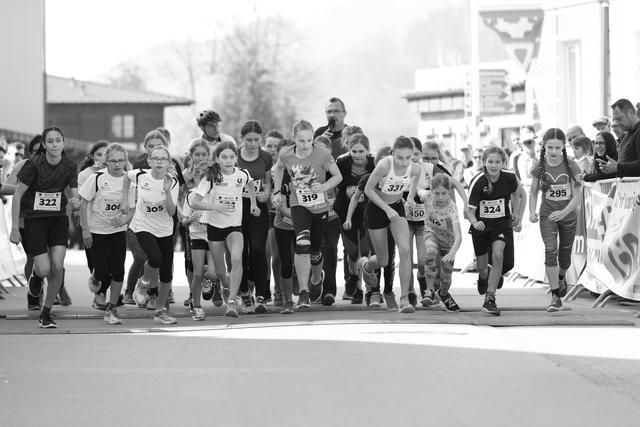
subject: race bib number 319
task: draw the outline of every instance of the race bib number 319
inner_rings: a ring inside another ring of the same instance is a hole
[[[310,207],[318,205],[321,205],[325,203],[324,193],[320,192],[319,193],[308,191],[310,190],[305,190],[298,189],[296,192],[298,200],[301,205],[305,207]]]
[[[33,211],[53,211],[57,212],[60,211],[61,203],[61,192],[51,193],[35,192],[34,203]]]

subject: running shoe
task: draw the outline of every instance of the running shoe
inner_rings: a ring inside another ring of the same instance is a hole
[[[387,311],[398,311],[398,305],[396,300],[395,295],[392,291],[391,293],[384,293],[384,299],[387,307]]]
[[[321,301],[323,287],[324,277],[324,270],[321,273],[321,279],[319,283],[314,284],[310,278],[309,283],[309,295],[311,303],[320,303]]]
[[[183,304],[185,307],[189,307],[192,303],[193,300],[191,294],[190,294],[189,298],[185,299],[183,303]]]
[[[169,304],[173,304],[175,303],[175,299],[173,291],[173,289],[170,289],[168,296],[168,302]]]
[[[400,302],[400,312],[403,313],[415,313],[415,309],[409,302],[408,297],[401,297]]]
[[[302,311],[304,310],[308,310],[310,307],[310,302],[309,291],[307,290],[301,290],[300,293],[297,304],[297,309]]]
[[[210,279],[203,279],[202,284],[202,299],[207,300],[211,300],[213,296],[214,292],[213,283]]]
[[[52,318],[50,312],[46,311],[48,312],[42,312],[38,320],[40,329],[41,328],[57,328],[57,324],[56,323]]]
[[[283,301],[281,293],[282,292],[276,291],[274,295],[274,299],[273,302],[274,306],[279,307],[283,306]]]
[[[417,281],[419,284],[420,294],[423,295],[427,288],[426,279],[426,277],[424,276],[417,276]]]
[[[124,297],[123,294],[120,294],[118,297],[118,299],[116,305],[118,307],[124,306],[125,305],[124,301]]]
[[[345,288],[344,292],[342,296],[342,300],[351,300],[355,291],[357,287],[358,280],[358,276],[356,275],[349,275],[349,276],[345,282]]]
[[[136,301],[134,300],[133,295],[132,293],[125,293],[123,299],[123,303],[127,305],[136,305]]]
[[[254,314],[255,312],[253,297],[249,295],[243,295],[242,297],[241,295],[242,305],[242,313],[245,314]]]
[[[292,301],[288,301],[286,302],[285,302],[281,311],[279,312],[282,314],[290,314],[294,313],[294,304]]]
[[[112,325],[118,325],[122,324],[122,321],[118,318],[116,309],[111,309],[107,310],[103,319],[107,324]]]
[[[221,291],[221,285],[220,281],[216,279],[213,283],[213,290],[212,301],[214,305],[214,306],[219,307],[223,305],[223,297]]]
[[[260,314],[264,314],[268,312],[265,300],[265,298],[261,296],[258,296],[256,302],[255,313]]]
[[[169,314],[168,310],[166,308],[162,308],[160,309],[155,311],[154,318],[154,322],[159,323],[161,323],[167,325],[172,324],[176,324],[177,322],[176,318],[175,318]]]
[[[101,286],[101,285],[100,281],[96,280],[93,274],[91,274],[88,279],[88,287],[91,293],[97,293]]]
[[[40,298],[39,297],[35,297],[31,295],[27,291],[27,306],[28,310],[36,311],[37,310],[41,310]]]
[[[375,272],[368,272],[365,267],[368,261],[368,257],[361,257],[358,262],[359,269],[361,270],[363,280],[367,286],[371,289],[375,288],[378,284],[378,279]]]
[[[192,318],[195,321],[202,321],[206,320],[206,315],[204,309],[200,307],[194,307],[193,311]]]
[[[106,296],[105,294],[97,293],[94,297],[92,304],[92,308],[103,311],[107,310],[106,309]]]
[[[67,291],[65,286],[61,286],[58,296],[61,304],[63,306],[68,306],[72,305],[72,301]]]
[[[421,300],[420,302],[423,307],[430,307],[434,305],[438,304],[438,301],[435,290],[427,289],[425,292],[424,296]]]
[[[137,282],[133,294],[133,299],[137,302],[139,307],[142,307],[146,306],[148,295],[149,282],[143,282],[141,277]]]
[[[559,287],[557,292],[559,297],[561,297],[561,298],[566,296],[568,289],[568,285],[566,279],[567,278],[558,279],[560,280],[558,281]]]
[[[446,292],[448,293],[444,296],[438,295],[441,300],[444,306],[446,311],[451,312],[456,312],[454,313],[460,312],[460,308],[456,302],[452,297],[450,293]]]
[[[382,303],[382,297],[380,293],[381,292],[372,292],[371,295],[370,303],[368,305],[375,308],[380,307]]]
[[[547,312],[557,312],[562,310],[563,306],[562,301],[560,296],[552,294],[551,298],[551,302],[546,309]]]
[[[353,295],[351,300],[351,304],[362,304],[363,300],[363,293],[362,289],[356,289],[356,290]]]
[[[322,297],[322,304],[325,306],[330,306],[334,304],[335,302],[335,296],[329,292]]]
[[[482,311],[486,313],[498,316],[500,315],[500,309],[497,307],[495,299],[495,295],[491,294],[487,294],[485,297],[485,301],[482,307]]]
[[[227,308],[225,312],[225,316],[230,317],[238,317],[238,312],[237,307],[238,303],[236,299],[228,299],[227,302]]]
[[[413,292],[412,292],[408,294],[408,299],[410,304],[415,308],[417,305],[417,294]]]
[[[156,310],[158,307],[158,295],[150,295],[148,298],[148,300],[146,306],[147,310]]]
[[[479,276],[478,275],[477,286],[477,290],[480,295],[484,295],[486,292],[488,288],[488,280],[491,269],[491,266],[487,266],[487,277],[483,279]]]

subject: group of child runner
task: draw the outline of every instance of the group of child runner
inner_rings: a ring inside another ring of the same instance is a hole
[[[123,145],[101,141],[92,147],[79,175],[75,164],[65,156],[63,130],[54,126],[44,130],[30,157],[17,165],[1,190],[3,194],[13,194],[11,242],[22,244],[28,256],[28,309],[40,310],[39,325],[43,328],[57,327],[50,310],[56,300],[67,298],[63,284],[70,215],[79,219],[90,272],[89,287],[95,295],[93,306],[104,311],[107,324],[122,324],[117,308],[126,303],[154,311],[154,321],[164,324],[177,323],[169,308],[173,301],[174,231],[181,227],[190,294],[186,302],[195,321],[206,320],[203,300],[211,300],[215,306],[226,305],[225,315],[235,317],[240,313],[266,313],[270,301],[285,315],[309,309],[314,302],[332,306],[336,299],[335,264],[338,236],[342,236],[346,278],[344,299],[374,307],[386,306],[387,310],[413,314],[418,303],[426,307],[442,306],[451,313],[461,310],[451,294],[453,264],[463,237],[458,211],[462,210],[468,222],[478,270],[477,290],[484,298],[482,311],[497,316],[496,290],[502,287],[503,275],[514,267],[514,231],[520,231],[528,196],[514,173],[506,169],[507,157],[501,147],[487,147],[482,154],[483,167],[466,189],[452,177],[439,144],[402,136],[372,156],[368,137],[354,125],[342,132],[346,153],[334,160],[330,142],[314,137],[314,127],[304,119],[293,124],[290,140],[275,131],[264,133],[259,123],[252,120],[242,125],[240,147],[217,131],[218,114],[206,110],[196,119],[204,135],[191,143],[186,169],[169,154],[169,133],[161,128],[149,132],[144,141],[146,153],[131,162]],[[552,293],[547,312],[561,311],[576,225],[576,208],[580,202],[580,168],[566,156],[566,135],[555,127],[543,134],[540,162],[532,169],[533,183],[529,197],[529,221],[539,222],[545,249],[545,266]],[[400,293],[398,302],[393,290],[394,260],[397,250]],[[126,247],[135,255],[124,293]],[[414,240],[418,266],[417,291],[413,279]],[[272,294],[270,278],[273,272],[275,284]],[[456,204],[456,192],[463,203]]]

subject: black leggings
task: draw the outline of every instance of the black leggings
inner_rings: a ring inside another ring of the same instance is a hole
[[[148,232],[137,232],[136,236],[139,243],[146,255],[149,266],[153,268],[159,268],[159,282],[168,283],[172,282],[173,260],[174,253],[173,249],[174,243],[173,235],[162,237],[157,237]]]
[[[268,205],[258,202],[257,205],[261,212],[259,216],[255,217],[251,215],[250,208],[250,200],[247,198],[243,198],[243,209],[242,232],[244,240],[243,257],[243,273],[240,288],[240,292],[245,293],[249,291],[248,286],[248,280],[252,280],[255,284],[256,296],[261,296],[267,299],[271,296],[268,284],[267,277],[266,244],[268,234],[269,220]]]
[[[323,288],[323,295],[330,294],[335,296],[337,291],[336,276],[338,248],[337,248],[341,230],[340,221],[338,218],[326,222],[322,249],[323,255],[323,269],[325,273]],[[344,262],[347,262],[345,258]]]
[[[94,275],[97,280],[104,283],[108,280],[110,275],[113,282],[123,282],[124,278],[124,267],[126,255],[126,231],[109,234],[96,234],[92,233],[92,247],[91,249],[94,261]]]
[[[293,265],[293,247],[295,243],[295,234],[294,230],[286,230],[275,227],[274,226],[276,242],[280,256],[280,276],[284,279],[289,279],[292,277]]]

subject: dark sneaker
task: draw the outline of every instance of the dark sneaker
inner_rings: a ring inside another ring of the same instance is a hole
[[[410,304],[415,307],[417,306],[417,294],[413,293],[409,293],[408,295],[408,299]]]
[[[42,328],[57,328],[57,324],[56,323],[51,317],[50,312],[42,312],[40,316],[38,321],[39,323],[39,327]]]
[[[241,296],[242,304],[242,313],[245,314],[254,314],[255,312],[254,301],[252,296],[248,295],[243,295],[245,296]]]
[[[342,298],[342,300],[351,300],[356,289],[357,289],[358,277],[357,275],[350,275],[345,282],[345,289]]]
[[[302,311],[304,310],[308,310],[310,307],[310,300],[309,291],[307,290],[302,290],[300,292],[297,304],[297,309]]]
[[[324,279],[324,270],[321,273],[321,278],[320,282],[316,284],[312,283],[311,278],[309,281],[309,295],[311,303],[321,303],[322,292]]]
[[[351,302],[351,304],[362,304],[363,300],[363,291],[360,289],[356,289],[356,290],[353,295]]]
[[[486,313],[498,316],[500,315],[500,309],[496,306],[495,296],[491,294],[487,294],[485,297],[485,301],[482,307],[482,311]]]
[[[53,302],[53,305],[61,305],[61,303],[60,299],[58,295],[57,294]]]
[[[123,294],[120,294],[117,301],[116,306],[116,307],[120,307],[125,305],[124,298]]]
[[[285,302],[281,311],[279,312],[282,314],[290,314],[294,313],[294,304],[292,301],[288,301],[286,302]]]
[[[258,296],[256,302],[255,313],[260,314],[264,314],[268,312],[266,305],[265,298],[261,296]]]
[[[398,305],[395,296],[396,295],[392,292],[393,293],[384,293],[384,299],[386,303],[387,309],[387,311],[398,311]]]
[[[133,294],[131,293],[125,293],[124,295],[123,302],[124,304],[129,305],[136,305],[136,303],[133,297]]]
[[[425,292],[423,297],[420,302],[423,307],[430,307],[434,305],[438,304],[438,300],[436,294],[434,290],[427,289]]]
[[[214,305],[214,306],[219,307],[223,305],[223,297],[221,287],[221,283],[219,280],[215,280],[213,284],[213,290],[212,301]]]
[[[327,293],[329,294],[325,294],[322,298],[322,304],[325,306],[330,306],[334,304],[335,300],[335,298],[333,294]]]
[[[40,298],[39,297],[35,297],[31,295],[27,292],[27,306],[28,310],[33,310],[33,311],[37,310],[41,310]]]
[[[419,277],[421,276],[417,276],[417,281],[419,284],[420,295],[424,295],[424,293],[427,289],[426,278],[425,276]]]
[[[61,304],[63,306],[68,306],[72,305],[72,301],[65,287],[63,285],[60,289],[58,296]]]
[[[563,306],[562,301],[560,296],[552,294],[552,297],[551,302],[546,309],[547,312],[556,312],[561,311]]]
[[[187,307],[191,306],[193,300],[191,296],[190,297],[184,300],[183,302],[183,306]]]
[[[450,293],[448,293],[444,296],[439,295],[440,298],[444,306],[446,311],[451,312],[456,312],[454,313],[460,312],[460,308],[453,298],[452,297]]]
[[[565,277],[564,279],[559,279],[558,285],[559,284],[558,292],[558,296],[561,298],[566,296],[567,294],[568,289],[568,285]]]
[[[43,279],[36,278],[32,276],[29,280],[27,290],[28,295],[36,297],[39,297],[43,290]]]
[[[207,300],[211,300],[213,296],[214,292],[213,285],[212,281],[208,279],[204,279],[202,283],[202,299]]]
[[[488,288],[488,279],[491,268],[489,265],[487,268],[487,277],[483,279],[479,276],[478,275],[477,286],[477,290],[480,295],[484,295],[486,292]]]

